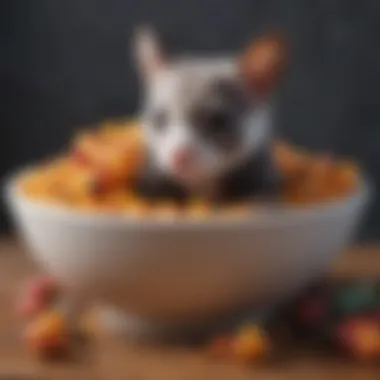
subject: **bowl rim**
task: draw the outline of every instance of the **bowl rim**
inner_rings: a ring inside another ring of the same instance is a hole
[[[358,191],[351,195],[319,204],[315,204],[299,207],[285,205],[280,208],[273,208],[262,210],[254,209],[251,217],[235,218],[210,218],[202,219],[180,218],[141,218],[130,215],[106,212],[102,213],[79,210],[30,198],[21,193],[19,186],[20,180],[33,171],[39,165],[31,165],[12,174],[5,180],[4,195],[8,208],[13,208],[17,205],[24,209],[28,209],[41,215],[47,216],[53,219],[81,225],[85,224],[100,227],[135,227],[139,229],[148,228],[178,230],[185,228],[226,227],[234,227],[238,228],[255,225],[262,227],[266,226],[270,228],[276,225],[299,225],[314,219],[324,218],[328,215],[333,215],[343,209],[348,208],[363,208],[370,200],[373,187],[367,177],[363,175]]]

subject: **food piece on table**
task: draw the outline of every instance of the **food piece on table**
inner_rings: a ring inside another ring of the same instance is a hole
[[[369,281],[360,281],[349,285],[344,286],[335,294],[334,304],[337,314],[341,316],[349,316],[373,310],[378,307],[377,302],[378,295],[375,282]]]
[[[318,346],[325,346],[329,344],[330,338],[330,332],[331,324],[335,322],[334,318],[332,298],[332,290],[331,285],[325,282],[320,282],[306,289],[304,293],[290,304],[285,310],[284,318],[287,322],[290,335],[303,342],[309,344],[314,344]]]
[[[26,287],[23,294],[22,294],[18,304],[18,310],[20,314],[23,318],[30,318],[41,312],[47,308],[56,300],[58,296],[59,290],[57,285],[53,279],[49,277],[38,277],[40,278],[33,279]]]
[[[296,314],[296,321],[300,326],[307,327],[314,327],[320,325],[324,323],[328,317],[330,312],[329,303],[328,299],[321,295],[314,295],[307,297],[301,301],[297,307]]]
[[[347,320],[341,323],[337,328],[335,336],[338,346],[359,360],[373,360],[380,359],[380,324],[375,318],[367,317],[355,317]]]
[[[70,331],[68,322],[62,314],[56,311],[49,311],[40,315],[27,326],[25,333],[25,338],[29,348],[40,357],[60,357],[68,353],[70,342]]]
[[[258,326],[246,326],[241,329],[233,339],[233,347],[234,357],[239,360],[246,362],[255,362],[260,361],[268,356],[270,349],[270,342],[268,337],[266,333],[263,329]]]

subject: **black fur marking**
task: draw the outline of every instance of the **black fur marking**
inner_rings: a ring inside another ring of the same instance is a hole
[[[148,164],[145,170],[142,174],[138,181],[136,191],[143,197],[153,202],[156,202],[162,200],[171,200],[175,202],[181,203],[185,202],[188,197],[185,190],[179,185],[174,181],[160,173],[152,164]]]
[[[220,193],[220,202],[236,202],[256,199],[274,201],[277,199],[281,189],[281,177],[279,172],[276,167],[269,147],[266,147],[259,152],[254,154],[239,167],[235,169],[222,178],[219,185]]]
[[[273,202],[277,200],[281,189],[281,177],[274,163],[268,146],[258,153],[254,154],[239,167],[222,177],[217,183],[218,195],[217,199],[212,200],[217,203],[227,203],[260,200]],[[152,165],[148,165],[145,171],[141,177],[136,190],[145,198],[152,201],[167,200],[169,199],[181,203],[185,202],[192,196],[182,186],[169,178],[164,176]]]

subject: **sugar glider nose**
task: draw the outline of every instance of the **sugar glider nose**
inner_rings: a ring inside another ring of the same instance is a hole
[[[183,172],[191,169],[194,165],[196,160],[196,156],[194,150],[190,148],[180,148],[176,150],[175,150],[172,156],[172,163],[173,169],[177,172]]]

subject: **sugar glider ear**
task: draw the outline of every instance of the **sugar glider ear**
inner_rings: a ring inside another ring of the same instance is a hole
[[[138,69],[141,75],[146,79],[148,79],[157,74],[166,64],[167,57],[162,45],[155,30],[149,26],[141,26],[136,29],[133,38],[133,52]]]
[[[266,98],[272,94],[279,83],[282,79],[287,62],[288,52],[288,46],[284,37],[278,34],[269,34],[257,39],[244,51],[240,59],[240,68],[245,82],[251,90],[261,98]]]

